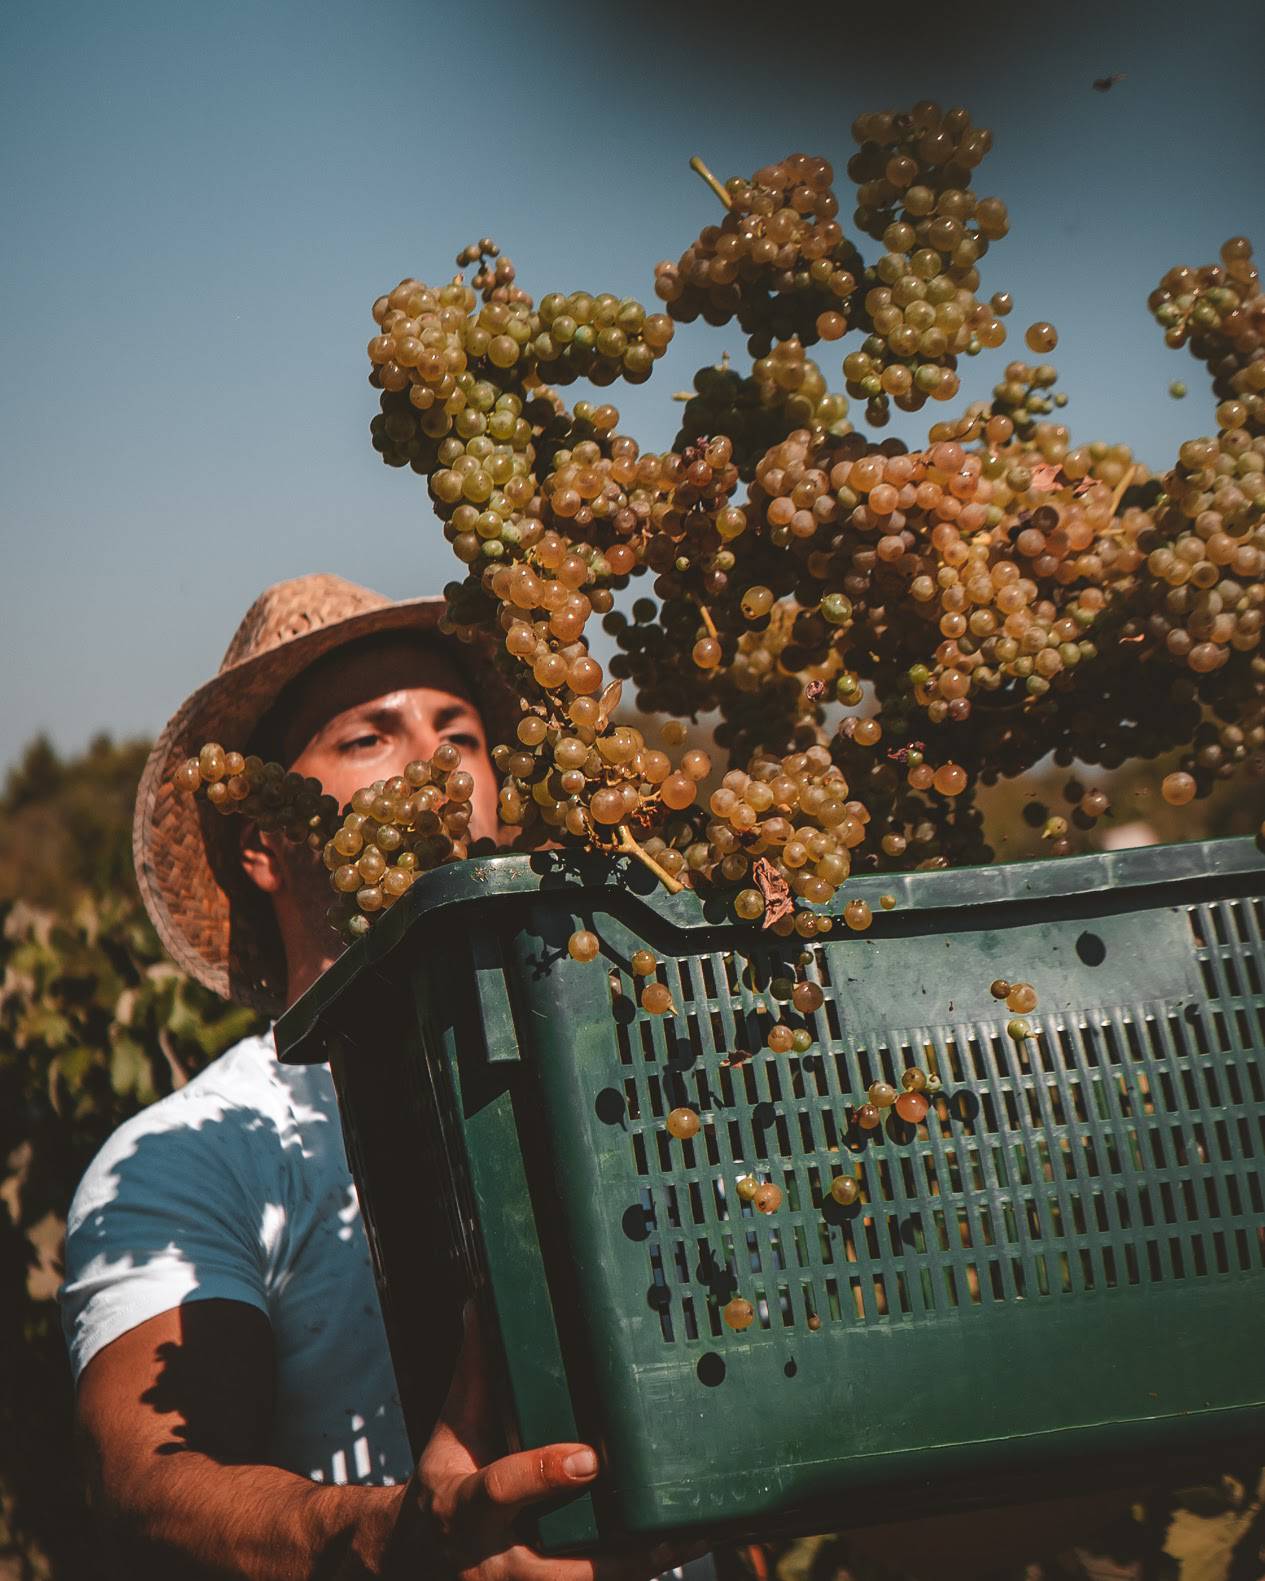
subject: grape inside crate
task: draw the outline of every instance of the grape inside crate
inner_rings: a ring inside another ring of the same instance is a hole
[[[723,900],[658,890],[640,865],[547,855],[455,863],[428,875],[278,1023],[282,1059],[332,1061],[411,1436],[420,1448],[442,1400],[461,1292],[474,1288],[498,1322],[509,1442],[588,1439],[604,1456],[600,1489],[543,1514],[536,1538],[554,1551],[680,1528],[735,1532],[843,1529],[912,1505],[923,1514],[1154,1476],[1162,1463],[1265,1430],[1265,1168],[1265,861],[1249,840],[1233,840],[987,868],[851,879],[839,897],[873,904],[874,928],[804,943],[735,923]],[[896,1083],[907,1066],[933,1067],[944,1082],[923,1122],[856,1131],[847,1118],[874,1079]],[[1030,1039],[1017,1042],[989,985],[998,975],[1033,981],[1041,996]],[[658,1018],[641,1010],[629,959],[642,946],[654,951],[677,1012]],[[769,997],[777,974],[819,982],[825,1002],[807,1017]],[[809,1055],[773,1055],[763,1044],[772,1020],[807,1026],[815,1039]],[[760,1214],[734,1188],[749,1173],[782,1188],[778,1211]],[[581,926],[602,940],[597,961],[569,959],[566,939]],[[703,1122],[689,1141],[669,1136],[664,1117],[684,1104]],[[752,1302],[755,1321],[737,1333],[720,1316],[733,1295]],[[856,1171],[862,1197],[847,1207],[830,1199],[831,1179]]]

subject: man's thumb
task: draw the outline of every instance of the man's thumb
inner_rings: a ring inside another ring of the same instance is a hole
[[[510,1511],[553,1496],[561,1491],[578,1490],[593,1480],[598,1470],[598,1459],[591,1447],[581,1444],[555,1444],[532,1450],[515,1453],[496,1460],[476,1474],[482,1497],[500,1511]]]

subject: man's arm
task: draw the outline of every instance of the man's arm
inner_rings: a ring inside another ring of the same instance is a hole
[[[127,1332],[91,1359],[79,1383],[77,1413],[94,1503],[131,1560],[145,1559],[156,1574],[183,1567],[190,1576],[250,1577],[254,1581],[292,1581],[320,1575],[377,1575],[401,1509],[405,1488],[326,1487],[263,1462],[272,1404],[273,1364],[271,1329],[263,1313],[240,1302],[208,1300],[167,1311]]]
[[[666,1551],[614,1560],[544,1559],[516,1541],[513,1519],[533,1502],[592,1482],[597,1465],[566,1465],[588,1446],[562,1444],[482,1463],[486,1429],[482,1357],[471,1329],[445,1412],[411,1482],[397,1487],[327,1486],[263,1463],[272,1406],[272,1336],[266,1317],[255,1308],[228,1300],[207,1300],[167,1311],[117,1338],[90,1361],[79,1382],[77,1412],[95,1505],[127,1552],[129,1575],[242,1581],[357,1581],[368,1576],[427,1581],[455,1576],[474,1581],[641,1581],[678,1560]]]

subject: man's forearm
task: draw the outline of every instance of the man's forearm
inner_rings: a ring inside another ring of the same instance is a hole
[[[224,1581],[360,1581],[408,1576],[411,1581],[430,1581],[420,1531],[422,1519],[410,1487],[323,1486],[276,1467],[261,1465],[226,1465],[191,1451],[175,1450],[158,1471],[151,1462],[115,1486],[101,1489],[102,1512],[146,1573]]]

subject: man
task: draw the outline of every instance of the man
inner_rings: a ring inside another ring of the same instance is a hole
[[[88,1170],[69,1213],[63,1318],[78,1383],[79,1420],[100,1508],[164,1578],[185,1574],[281,1581],[302,1577],[461,1577],[476,1581],[639,1581],[685,1556],[668,1550],[611,1560],[546,1560],[515,1541],[512,1519],[534,1502],[593,1482],[597,1462],[588,1446],[566,1444],[495,1459],[479,1333],[471,1327],[443,1417],[415,1467],[410,1456],[327,1068],[280,1066],[268,1036],[244,1040],[186,1087],[121,1127]],[[312,983],[341,949],[323,920],[330,896],[324,870],[308,851],[211,812],[170,786],[171,771],[210,738],[280,759],[346,803],[353,791],[454,740],[473,779],[471,833],[496,832],[496,791],[486,721],[505,739],[508,698],[483,656],[437,636],[442,600],[394,604],[334,577],[304,577],[268,590],[245,617],[218,674],[178,711],[155,745],[138,792],[134,848],[142,895],[168,950],[185,969],[217,992],[275,1015]],[[907,1566],[917,1574],[974,1576],[1106,1515],[1111,1497],[1098,1510],[1071,1502],[856,1534],[846,1563],[854,1578]]]
[[[681,1557],[668,1549],[614,1559],[544,1559],[515,1540],[513,1519],[535,1501],[586,1488],[598,1470],[589,1446],[563,1443],[495,1459],[479,1334],[472,1323],[444,1413],[416,1466],[409,1453],[357,1203],[346,1164],[328,1069],[281,1067],[267,1036],[246,1039],[188,1085],[123,1125],[90,1166],[69,1213],[63,1312],[95,1502],[128,1549],[127,1572],[290,1581],[310,1577],[464,1577],[477,1581],[642,1581]],[[216,991],[274,1014],[298,998],[342,948],[323,920],[330,898],[325,872],[309,851],[203,808],[170,786],[172,769],[208,739],[277,757],[339,798],[455,741],[474,780],[471,835],[496,833],[496,791],[485,725],[508,701],[485,657],[438,634],[442,599],[395,604],[332,576],[308,576],[268,589],[245,616],[217,676],[183,705],[155,744],[138,792],[134,853],[143,897],[168,950],[184,968]]]

